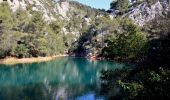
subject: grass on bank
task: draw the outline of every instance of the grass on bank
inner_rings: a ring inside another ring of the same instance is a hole
[[[40,62],[44,62],[53,60],[58,57],[65,56],[67,55],[56,55],[58,56],[54,56],[42,57],[38,57],[34,58],[36,57],[32,58],[19,58],[21,59],[13,57],[8,57],[4,59],[0,59],[0,64],[12,65],[16,64],[25,63],[29,63]]]

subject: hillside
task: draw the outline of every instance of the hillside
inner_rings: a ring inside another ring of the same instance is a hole
[[[152,3],[149,3],[143,0],[141,1],[131,1],[125,13],[121,14],[120,10],[116,9],[113,6],[108,12],[92,8],[74,1],[62,0],[58,1],[58,2],[51,0],[0,0],[0,11],[2,12],[0,15],[1,38],[0,43],[1,57],[11,56],[22,57],[31,57],[53,55],[60,53],[63,53],[67,51],[72,55],[85,56],[90,54],[97,55],[103,55],[103,54],[108,46],[108,42],[109,38],[117,34],[121,34],[128,31],[123,25],[127,25],[134,24],[138,31],[142,32],[144,37],[149,36],[144,33],[148,33],[142,29],[146,24],[158,16],[164,16],[168,12],[169,6],[169,0],[158,0]]]
[[[6,0],[8,1],[1,0],[0,9],[1,13],[0,16],[1,23],[0,24],[2,28],[1,29],[1,50],[2,56],[0,57],[11,56],[23,57],[40,56],[53,55],[59,53],[63,53],[65,49],[67,49],[70,47],[71,43],[75,42],[80,36],[85,29],[93,22],[95,17],[98,10],[88,7],[78,3],[79,2],[67,1],[61,1],[55,2],[51,0],[31,0],[27,1],[23,0],[22,1],[16,0],[10,1],[12,0]],[[12,36],[10,37],[10,32],[13,32]],[[6,45],[6,48],[4,48],[4,45]],[[16,54],[17,51],[20,54]]]

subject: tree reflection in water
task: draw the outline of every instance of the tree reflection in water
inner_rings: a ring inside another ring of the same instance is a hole
[[[20,64],[11,66],[5,65],[0,65],[0,100],[60,100],[60,99],[64,100],[68,99],[73,100],[77,99],[78,100],[88,100],[84,98],[87,98],[90,100],[97,99],[101,100],[102,99],[100,95],[100,73],[102,69],[109,69],[122,68],[127,66],[125,64],[121,64],[105,61],[99,61],[91,62],[85,59],[81,58],[61,57],[63,58],[57,58],[56,60],[48,62],[40,63],[24,64]]]

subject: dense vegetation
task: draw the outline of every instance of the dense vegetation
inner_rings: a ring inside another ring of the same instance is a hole
[[[90,53],[93,55],[114,59],[118,58],[125,59],[129,58],[136,59],[138,59],[135,57],[144,57],[144,53],[146,53],[147,49],[147,39],[145,34],[141,31],[142,30],[135,25],[134,25],[132,21],[127,18],[122,19],[121,17],[118,17],[112,20],[109,16],[108,13],[105,13],[103,12],[101,17],[96,17],[94,23],[91,23],[82,33],[82,34],[78,40],[72,44],[72,46],[69,50],[74,53],[80,56],[85,56],[89,54]]]
[[[94,24],[96,19],[95,18],[100,11],[96,9],[86,6],[74,1],[69,1],[70,7],[71,5],[74,9],[75,10],[71,9],[70,10],[67,14],[69,20],[62,20],[61,16],[57,15],[53,15],[56,19],[56,21],[48,22],[43,19],[43,15],[42,12],[34,11],[32,10],[32,6],[27,6],[27,10],[23,10],[19,9],[16,12],[12,12],[7,2],[5,2],[0,4],[0,11],[2,12],[0,15],[0,33],[1,31],[0,50],[1,50],[0,57],[3,58],[9,56],[17,57],[20,58],[27,57],[31,57],[46,56],[59,54],[64,52],[64,50],[69,49],[71,51],[80,47],[76,45],[80,39],[78,38],[85,36],[85,33],[89,33],[89,31]],[[50,7],[53,3],[49,0],[47,5],[45,4],[49,9],[52,13],[53,12],[50,8]],[[57,3],[59,3],[63,2],[62,0]]]
[[[1,30],[0,28],[1,34],[1,46],[0,48],[1,52],[0,56],[1,58],[9,56],[18,57],[20,58],[25,57],[32,57],[54,55],[59,53],[63,53],[65,49],[69,49],[70,54],[74,54],[86,56],[87,54],[91,53],[94,55],[100,55],[106,57],[115,58],[124,55],[124,59],[129,57],[134,58],[140,50],[144,48],[146,39],[144,35],[139,28],[136,27],[131,21],[127,19],[123,20],[120,18],[113,19],[115,20],[110,19],[109,14],[104,11],[102,11],[85,6],[76,2],[69,2],[76,10],[71,10],[67,13],[70,15],[68,22],[67,20],[59,21],[59,18],[56,16],[57,20],[49,23],[45,21],[42,17],[42,13],[40,12],[33,11],[28,7],[26,11],[19,10],[15,12],[11,12],[9,5],[6,3],[2,3],[0,6],[1,13],[0,16],[1,24],[0,22]],[[130,47],[125,50],[120,48],[125,48],[125,46]],[[63,26],[67,31],[63,32]],[[120,44],[122,46],[116,46]],[[111,48],[114,49],[112,52]],[[127,53],[131,52],[131,54]],[[128,46],[133,46],[131,47]]]
[[[143,57],[144,55],[147,51],[147,42],[146,35],[142,32],[140,28],[139,28],[130,21],[131,20],[126,19],[124,20],[119,21],[119,28],[116,28],[111,35],[111,36],[109,35],[106,41],[107,45],[107,46],[103,48],[102,52],[102,56],[109,57],[114,59],[115,58],[126,58],[131,59],[129,58]]]
[[[120,39],[124,41],[123,43],[127,45],[127,46],[121,44],[122,42],[115,42],[119,40],[111,38],[109,42],[109,46],[106,49],[106,53],[110,52],[113,56],[114,57],[117,53],[114,51],[119,51],[118,56],[122,57],[126,56],[130,56],[132,53],[134,57],[135,55],[140,59],[142,59],[143,63],[136,63],[138,64],[136,68],[132,69],[114,70],[102,71],[102,74],[101,79],[104,81],[102,85],[102,92],[106,92],[109,99],[114,100],[112,99],[139,100],[153,100],[151,99],[162,100],[162,99],[169,100],[170,98],[170,88],[168,87],[170,84],[170,71],[169,67],[170,63],[169,64],[170,58],[170,42],[169,38],[170,30],[169,23],[170,25],[170,19],[169,15],[164,15],[166,16],[161,16],[157,17],[142,28],[142,31],[135,27],[131,28],[127,25],[125,26],[129,27],[126,33],[130,33],[132,32],[134,38],[137,36],[134,40],[134,42],[129,42],[135,45],[133,46],[139,48],[137,49],[136,49],[130,46],[128,41],[132,41],[127,38],[122,38],[126,36],[124,36]],[[143,35],[136,35],[142,32],[143,32],[148,34],[147,39],[143,38],[142,40]],[[125,54],[119,53],[125,51],[126,49],[130,52],[125,52]],[[129,34],[125,37],[130,37],[131,35]],[[116,88],[118,92],[113,91],[115,90]],[[141,41],[135,41],[139,39]],[[147,51],[143,52],[143,49]],[[119,43],[119,45],[114,44]],[[120,47],[122,49],[117,49]],[[141,53],[143,57],[145,58],[141,57]],[[142,47],[137,47],[140,46]]]
[[[113,0],[113,2],[111,4],[111,9],[119,10],[121,14],[125,13],[128,9],[130,1],[129,3],[129,0]]]
[[[60,53],[62,53],[64,49],[64,44],[63,39],[61,34],[59,34],[60,30],[60,26],[59,23],[55,22],[50,23],[52,24],[47,24],[42,18],[42,13],[29,10],[31,11],[25,11],[19,10],[14,13],[12,13],[8,4],[7,3],[3,3],[1,4],[0,5],[0,29],[1,35],[0,44],[0,57],[12,56],[17,57],[34,57],[41,56],[54,55]],[[30,13],[31,15],[28,14]]]

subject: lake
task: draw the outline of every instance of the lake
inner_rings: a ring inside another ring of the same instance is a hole
[[[0,100],[105,100],[104,95],[103,97],[100,93],[100,84],[101,82],[100,77],[100,73],[102,69],[112,69],[128,67],[129,66],[125,64],[121,64],[109,61],[102,60],[98,61],[90,61],[84,58],[64,57],[60,57],[52,61],[39,63],[26,64],[8,65],[0,65]]]

